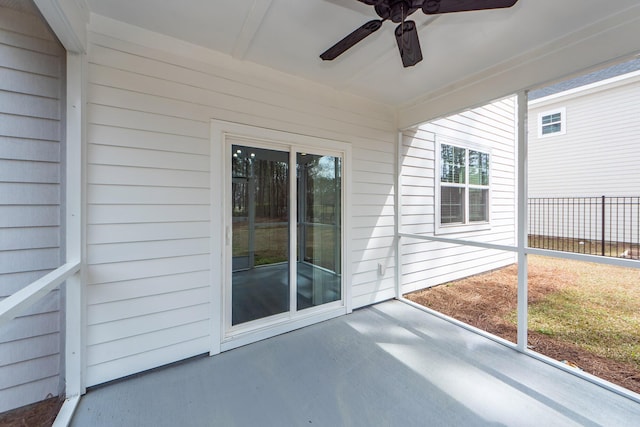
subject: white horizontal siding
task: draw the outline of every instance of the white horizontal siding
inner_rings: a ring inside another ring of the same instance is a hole
[[[179,152],[189,154],[194,154],[209,155],[209,146],[202,145],[202,138],[196,138],[188,136],[171,134],[163,134],[153,130],[132,129],[106,126],[97,124],[93,124],[88,130],[87,139],[95,144],[102,145],[107,145],[115,147],[122,146],[127,148],[150,149],[157,151]]]
[[[208,188],[209,184],[208,180],[209,178],[207,171],[199,171],[171,170],[159,168],[143,168],[123,166],[103,165],[95,164],[92,168],[88,180],[88,184],[97,184],[128,185],[134,183],[140,186],[172,187],[193,188]]]
[[[401,230],[406,233],[426,235],[434,235],[436,217],[435,194],[439,173],[435,170],[436,150],[436,138],[445,137],[485,147],[491,151],[491,172],[490,180],[491,196],[490,207],[491,228],[487,230],[463,232],[444,236],[450,238],[458,238],[497,244],[514,245],[515,238],[515,98],[509,98],[426,124],[411,132],[405,133],[402,146],[401,177]],[[401,252],[402,292],[405,293],[497,268],[514,262],[514,254],[470,247],[404,238]]]
[[[117,243],[94,245],[92,252],[87,261],[93,264],[110,263],[125,261],[145,260],[152,259],[187,256],[209,253],[209,237],[197,239],[177,239],[157,241],[148,241]]]
[[[30,1],[10,3],[4,2],[0,10],[0,300],[13,294],[62,264],[60,206],[62,199],[60,184],[63,179],[60,166],[63,111],[61,103],[65,53]],[[0,412],[31,403],[59,393],[61,385],[60,376],[60,292],[55,290],[0,329]]]
[[[7,388],[12,386],[12,382],[7,381],[12,377],[20,377],[20,384],[27,384],[39,381],[45,378],[55,378],[58,374],[59,354],[48,356],[32,359],[29,363],[23,362],[13,364],[7,367],[0,368],[0,388]]]
[[[0,120],[3,124],[3,136],[9,137],[30,138],[44,140],[58,139],[60,135],[61,129],[59,121],[57,120],[39,118],[23,116],[18,116],[2,113],[0,113]]]
[[[57,246],[52,248],[13,250],[0,252],[0,274],[19,272],[37,271],[48,270],[52,270],[60,266],[60,251]]]
[[[16,318],[7,324],[0,333],[0,339],[4,341],[13,341],[28,338],[32,335],[37,336],[58,332],[59,314],[57,311],[58,307],[54,307],[51,311],[30,316],[21,316]]]
[[[157,342],[169,342],[162,336],[156,336],[156,342],[155,348],[139,353],[134,353],[130,354],[125,358],[118,358],[102,363],[94,365],[87,373],[86,381],[90,384],[100,384],[112,380],[115,372],[117,372],[121,375],[131,374],[147,370],[151,367],[156,366],[160,366],[191,357],[195,354],[199,354],[210,345],[210,340],[209,336],[192,339],[187,339],[158,347]]]
[[[352,262],[353,278],[347,278],[356,307],[393,297],[392,267],[384,278],[377,276],[377,263],[393,261],[394,189],[394,150],[395,136],[392,113],[385,108],[272,73],[260,76],[245,63],[239,71],[228,69],[227,65],[207,63],[120,39],[114,34],[90,34],[87,148],[87,250],[88,386],[209,351],[210,316],[220,317],[209,305],[211,269],[220,269],[220,264],[210,265],[211,229],[220,225],[210,223],[212,204],[218,207],[219,201],[211,200],[210,163],[210,120],[217,119],[352,143],[353,170],[347,172],[352,182]]]
[[[483,253],[469,253],[467,257],[463,256],[452,256],[443,261],[443,265],[433,266],[429,266],[428,270],[421,267],[415,271],[403,273],[403,292],[410,292],[428,287],[437,285],[462,278],[489,271],[513,263],[515,259],[512,253],[506,253],[487,250]]]
[[[138,185],[89,185],[88,192],[90,195],[87,203],[94,204],[149,204],[156,205],[161,204],[184,205],[195,205],[205,203],[209,201],[208,189],[198,188],[176,187],[140,186]]]
[[[60,159],[60,150],[58,141],[46,141],[23,138],[13,138],[4,136],[0,136],[0,158],[9,161],[25,161],[58,162]]]
[[[4,2],[3,7],[2,14],[0,14],[0,27],[4,31],[18,35],[26,36],[36,42],[41,42],[43,41],[52,42],[54,39],[48,27],[44,25],[37,13],[37,9],[33,3],[23,1],[13,5],[8,2]],[[59,44],[55,43],[58,47],[59,52]]]
[[[59,184],[44,184],[22,183],[0,183],[0,192],[3,196],[3,203],[7,205],[19,205],[23,206],[28,205],[55,205],[60,203],[60,188]]]
[[[187,154],[180,152],[176,152],[119,147],[95,144],[91,139],[88,140],[91,144],[88,150],[88,161],[93,164],[107,165],[130,166],[142,168],[153,168],[175,170],[201,171],[205,172],[208,171],[207,156],[199,155]],[[204,144],[208,142],[204,138],[199,143]]]
[[[209,316],[209,305],[205,303],[193,306],[191,305],[181,308],[176,305],[169,314],[163,311],[162,312],[146,313],[142,319],[136,318],[126,318],[102,324],[97,324],[91,327],[89,346],[98,343],[114,342],[122,339],[139,336],[143,335],[156,330],[191,324]],[[112,326],[118,326],[116,329]]]
[[[0,182],[7,183],[7,182],[18,183],[54,183],[56,184],[60,182],[60,168],[58,162],[38,162],[19,160],[12,160],[0,159]]]
[[[10,206],[0,205],[0,227],[31,227],[56,226],[60,225],[60,210],[58,205],[50,206],[40,206],[36,205],[28,206]]]
[[[17,115],[35,118],[54,120],[60,120],[60,106],[57,98],[49,98],[16,92],[2,91],[0,94],[0,104],[4,105],[3,113],[11,115]]]
[[[88,216],[92,217],[89,225],[102,224],[150,223],[175,222],[200,222],[209,220],[209,206],[203,205],[165,205],[161,204],[153,205],[134,205],[124,204],[114,205],[92,205],[88,206]]]
[[[35,73],[50,77],[58,77],[60,74],[60,62],[56,55],[44,54],[39,52],[31,51],[19,47],[0,44],[0,57],[3,57],[3,67],[30,73]]]
[[[14,228],[0,228],[0,251],[19,250],[50,248],[56,248],[60,246],[60,232],[58,227],[16,227]]]
[[[205,221],[197,222],[190,222],[156,223],[134,224],[98,224],[89,226],[87,232],[87,243],[92,244],[151,241],[158,240],[172,240],[180,238],[204,238],[209,236],[209,223]]]

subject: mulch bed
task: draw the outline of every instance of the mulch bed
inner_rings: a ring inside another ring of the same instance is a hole
[[[409,300],[430,308],[512,342],[516,343],[517,331],[515,324],[507,319],[516,310],[517,292],[517,266],[513,265],[502,269],[464,279],[448,284],[429,288],[406,295]],[[528,331],[528,348],[554,359],[563,361],[584,371],[640,394],[640,372],[634,363],[623,363],[593,354],[577,346],[534,331]],[[559,284],[572,279],[571,273],[558,269],[530,270],[528,280],[529,304],[539,301],[548,294],[559,289]]]
[[[57,397],[53,397],[45,400],[41,402],[35,403],[0,414],[0,427],[50,427],[53,423],[64,401]]]

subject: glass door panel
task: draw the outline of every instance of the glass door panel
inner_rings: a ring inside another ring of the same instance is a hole
[[[296,266],[297,276],[297,309],[301,310],[341,299],[341,196],[341,159],[337,157],[297,153],[297,189],[298,225],[297,251],[298,257]]]
[[[289,311],[290,302],[289,253],[289,153],[284,151],[270,150],[238,145],[232,145],[232,189],[231,196],[232,218],[232,261],[231,307],[232,326]]]

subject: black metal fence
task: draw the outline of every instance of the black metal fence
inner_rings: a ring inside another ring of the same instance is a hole
[[[593,197],[528,198],[528,214],[529,222],[528,237],[530,247],[606,256],[640,259],[640,197],[602,197]]]

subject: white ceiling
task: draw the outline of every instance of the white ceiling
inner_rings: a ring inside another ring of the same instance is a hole
[[[411,68],[403,69],[393,33],[396,24],[386,21],[381,29],[333,61],[322,61],[318,55],[365,22],[377,18],[372,7],[353,0],[88,0],[92,12],[224,53],[241,60],[255,63],[394,106],[398,106],[467,78],[520,54],[540,47],[623,11],[639,13],[639,0],[520,0],[514,7],[507,9],[427,16],[418,11],[411,16],[418,26],[424,61]]]

